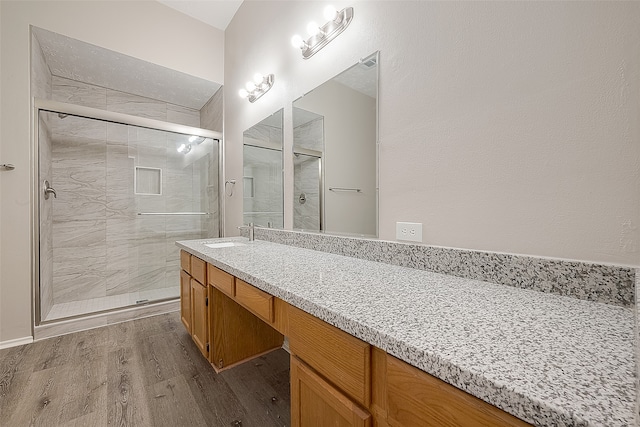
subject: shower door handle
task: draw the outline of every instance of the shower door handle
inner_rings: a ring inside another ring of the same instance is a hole
[[[47,179],[43,182],[43,186],[44,196],[45,200],[49,200],[50,194],[53,194],[54,198],[58,198],[56,192],[50,185]]]

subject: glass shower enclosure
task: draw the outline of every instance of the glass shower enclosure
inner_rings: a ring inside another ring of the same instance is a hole
[[[51,101],[37,101],[35,122],[37,139],[37,207],[36,302],[36,325],[53,321],[172,299],[179,298],[179,252],[175,240],[220,237],[221,226],[220,191],[221,135],[216,132]]]

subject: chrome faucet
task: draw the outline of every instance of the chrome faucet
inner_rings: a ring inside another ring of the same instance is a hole
[[[252,222],[250,222],[248,226],[249,232],[249,241],[254,241],[254,223]]]
[[[249,241],[254,241],[254,224],[255,223],[251,222],[247,225],[240,226],[237,228],[241,230],[244,229],[248,229],[249,235],[248,237]]]

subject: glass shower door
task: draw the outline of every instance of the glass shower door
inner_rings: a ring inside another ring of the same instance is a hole
[[[179,297],[179,251],[175,244],[176,240],[219,237],[218,178],[218,140],[148,128],[46,111],[39,111],[39,181],[42,186],[46,180],[53,191],[40,191],[40,262],[39,301],[41,321],[49,321]]]

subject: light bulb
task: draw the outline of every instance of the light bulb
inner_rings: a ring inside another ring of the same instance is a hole
[[[311,21],[307,26],[307,30],[308,34],[312,37],[316,36],[320,31],[320,29],[317,23],[313,21]]]
[[[251,81],[250,81],[246,83],[245,87],[248,92],[252,92],[254,89],[255,91],[256,85]]]
[[[297,35],[294,35],[291,40],[292,45],[296,48],[302,49],[306,43],[304,41],[301,36]]]
[[[337,18],[338,14],[338,12],[334,6],[330,5],[329,5],[327,6],[326,6],[323,13],[325,18],[329,21],[333,21]]]
[[[253,80],[256,86],[261,85],[263,82],[264,78],[262,74],[258,73],[256,73],[253,78]]]
[[[247,90],[243,89],[240,89],[238,93],[241,98],[245,98],[248,97],[249,94]]]

